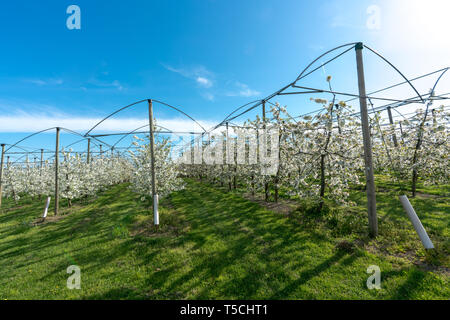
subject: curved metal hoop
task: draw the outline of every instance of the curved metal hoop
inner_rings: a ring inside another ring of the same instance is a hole
[[[181,113],[193,121],[199,126],[200,126],[205,133],[206,131],[206,129],[198,122],[192,117],[186,113],[179,109],[164,102],[157,100],[151,100],[153,101],[162,104],[175,110]]]
[[[383,60],[402,76],[405,80],[412,88],[424,104],[425,101],[417,90],[403,73],[388,60],[380,54],[374,50],[367,46],[363,44],[363,46],[373,53],[379,57]]]
[[[113,112],[104,118],[96,124],[89,130],[86,132],[84,136],[88,136],[90,132],[103,122],[114,115],[130,107],[143,102],[148,100],[146,99],[142,100],[140,100],[123,107]]]
[[[6,148],[5,153],[9,150],[25,140],[26,140],[31,137],[44,132],[54,129],[58,128],[57,127],[53,127],[51,128],[45,129],[31,134],[18,141],[12,145],[7,149]]]
[[[113,148],[125,138],[130,135],[137,132],[139,130],[148,127],[148,124],[141,126],[135,129],[134,130],[127,133],[124,133],[122,137],[115,142],[112,146],[112,148]],[[179,137],[180,137],[179,135],[175,133],[171,130],[162,126],[156,124],[155,126],[168,131],[172,134],[174,134]],[[156,132],[154,133],[159,133],[157,132]]]
[[[349,43],[342,45],[336,47],[327,51],[319,56],[310,63],[299,75],[294,82],[294,83],[301,79],[303,75],[313,64],[326,55],[334,51],[344,47],[350,46],[354,46],[358,43],[356,42],[351,42],[353,43]]]
[[[84,136],[87,137],[87,136],[91,136],[90,133],[92,131],[99,125],[114,115],[126,109],[138,104],[146,101],[150,101],[150,100],[154,102],[159,103],[166,106],[171,108],[179,112],[187,117],[198,125],[204,131],[206,131],[204,127],[197,121],[192,117],[180,109],[171,105],[168,104],[162,101],[153,99],[143,99],[145,100],[140,100],[123,107],[113,112],[104,118],[87,131]]]
[[[434,95],[435,89],[437,85],[443,76],[449,69],[449,67],[447,67],[440,75],[436,81],[432,89],[431,90],[429,97],[427,100],[430,101]]]

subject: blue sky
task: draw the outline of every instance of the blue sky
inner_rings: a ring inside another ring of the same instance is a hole
[[[449,48],[443,14],[449,7],[448,2],[438,0],[426,2],[400,0],[394,1],[325,1],[220,0],[164,1],[27,1],[3,2],[0,6],[0,31],[2,42],[0,73],[0,141],[11,144],[29,132],[62,123],[82,132],[97,120],[120,107],[141,99],[152,98],[164,101],[182,109],[205,124],[217,123],[235,108],[247,102],[264,97],[292,81],[307,64],[324,51],[347,42],[363,41],[389,58],[410,78],[449,65]],[[350,53],[339,62],[320,70],[304,84],[309,86],[326,87],[325,75],[332,74],[334,89],[356,93],[354,53]],[[365,52],[368,91],[402,80],[379,61]],[[142,105],[122,114],[103,129],[114,130],[130,127],[147,117],[146,105]],[[185,128],[181,117],[167,108],[155,105],[155,116],[163,123],[174,126],[170,129]],[[73,3],[81,8],[81,30],[69,30],[66,26],[66,8]],[[279,99],[287,105],[294,116],[318,108],[306,100]],[[380,29],[367,28],[368,8],[375,4],[380,10]],[[28,144],[52,146],[53,137],[40,137]],[[396,93],[408,96],[413,94],[405,89]],[[429,84],[423,83],[425,92]]]

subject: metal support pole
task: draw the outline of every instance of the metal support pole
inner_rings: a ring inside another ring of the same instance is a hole
[[[0,206],[1,208],[2,200],[2,191],[3,173],[4,160],[5,148],[5,144],[1,144],[2,149],[1,154],[0,171]]]
[[[58,179],[59,171],[59,147],[60,129],[58,126],[56,129],[56,139],[55,158],[55,215],[58,215],[59,205],[59,177]]]
[[[389,121],[392,126],[394,124],[391,110],[391,106],[387,107],[388,117],[389,115]],[[392,135],[392,139],[395,147],[399,147],[398,146],[397,140],[395,132],[395,128],[394,127],[394,131]]]
[[[262,114],[263,128],[265,129],[266,116],[265,105],[265,100],[263,100],[262,103]]]
[[[99,145],[100,151],[100,159],[102,156],[102,151],[103,153],[102,148],[102,144]]]
[[[41,149],[40,162],[40,169],[44,168],[43,167],[43,155],[44,151],[45,150]]]
[[[399,121],[400,130],[402,141],[403,145],[404,144],[403,133],[402,125],[402,121]]]
[[[226,122],[226,140],[227,146],[231,146],[229,139],[229,124],[230,123]],[[228,186],[228,190],[231,191],[232,187],[231,176],[229,177]],[[229,163],[231,158],[229,154],[227,152],[227,164]],[[230,172],[230,168],[228,165],[228,172]],[[230,148],[227,149],[227,151],[231,152],[231,150],[228,150],[228,149],[232,149]],[[234,153],[234,149],[232,152]]]
[[[265,100],[263,100],[262,103],[262,116],[264,133],[265,134],[267,133],[265,132],[266,126],[266,115],[265,104]],[[269,186],[268,182],[264,182],[264,187],[265,201],[268,202],[269,198]],[[264,150],[264,152],[267,152],[267,150]],[[266,142],[266,147],[267,145],[267,141]],[[266,139],[267,139],[267,135],[266,135]]]
[[[91,140],[92,139],[88,138],[87,154],[87,159],[86,161],[88,165],[90,162],[90,148]]]
[[[372,237],[376,237],[378,234],[378,225],[376,207],[376,202],[375,187],[373,166],[372,159],[372,148],[370,138],[370,132],[368,118],[365,83],[362,52],[363,44],[358,42],[355,46],[359,92],[360,108],[362,129],[364,149],[365,170],[366,182],[366,188],[368,207],[369,230]]]
[[[153,113],[152,100],[150,99],[148,100],[149,106],[149,122],[150,142],[151,164],[151,177],[152,191],[153,205],[154,221],[154,225],[157,226],[159,225],[158,198],[158,196],[156,190],[155,164],[154,149],[154,143],[153,120]]]

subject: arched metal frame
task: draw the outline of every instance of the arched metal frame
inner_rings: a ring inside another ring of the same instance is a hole
[[[316,58],[303,69],[294,81],[271,94],[265,98],[248,103],[235,109],[223,120],[215,126],[208,130],[205,134],[208,134],[227,123],[247,113],[261,105],[263,102],[267,102],[276,96],[286,94],[322,93],[329,93],[334,95],[339,94],[353,97],[355,99],[361,97],[357,94],[335,92],[331,90],[324,90],[320,89],[296,86],[296,83],[319,69],[329,63],[335,60],[356,47],[356,45],[360,44],[385,62],[399,74],[414,91],[419,99],[420,100],[413,100],[407,99],[407,100],[370,97],[365,97],[368,98],[403,103],[426,102],[418,91],[411,82],[398,68],[382,55],[371,48],[359,42],[352,42],[331,49],[320,55]],[[317,61],[335,51],[344,48],[346,49],[309,72],[307,72]],[[305,92],[299,92],[285,93],[283,92],[290,87],[296,87],[310,90]],[[239,110],[252,103],[253,105],[242,112],[232,117],[231,116]],[[448,67],[438,71],[443,71],[436,83],[434,87],[443,75],[448,69]],[[385,88],[377,91],[378,92],[385,90]],[[198,139],[202,139],[203,135],[197,138]]]
[[[151,99],[154,102],[168,107],[184,115],[198,125],[204,131],[196,138],[198,139],[222,126],[247,113],[266,102],[273,104],[269,101],[278,95],[291,94],[296,94],[327,93],[337,95],[351,96],[353,98],[346,101],[348,101],[359,98],[359,95],[342,92],[335,92],[331,90],[324,90],[302,86],[298,86],[297,83],[322,67],[342,56],[358,45],[361,45],[381,59],[399,74],[405,81],[370,93],[366,98],[395,102],[396,105],[403,105],[411,103],[427,103],[439,96],[434,96],[434,90],[444,74],[448,71],[448,67],[413,79],[409,79],[392,63],[378,52],[366,45],[358,42],[351,42],[333,48],[321,54],[306,66],[299,74],[294,81],[285,86],[264,98],[249,102],[235,109],[220,122],[207,131],[199,122],[179,108],[159,100]],[[94,135],[90,133],[103,122],[124,110],[141,103],[149,101],[150,99],[143,99],[120,108],[111,113],[97,123],[83,135],[69,129],[61,128],[61,129],[73,134],[78,135],[84,139],[91,138],[112,149],[128,135],[140,129],[138,128],[125,135],[115,143],[111,145],[99,139]],[[382,91],[402,84],[408,84],[414,91],[417,96],[411,99],[391,99],[380,97],[371,97],[370,94]],[[431,94],[420,94],[417,89],[411,82],[415,80],[438,72],[441,72],[433,87]],[[9,146],[5,153],[23,141],[33,136],[57,128],[53,127],[36,132],[25,137],[14,144]],[[316,67],[311,69],[319,60],[332,53],[341,49],[343,50],[325,62]],[[297,92],[285,92],[289,87],[296,88],[300,88],[309,91]],[[237,114],[235,113],[250,105],[251,106]],[[70,146],[83,141],[81,140],[68,145]],[[449,98],[441,95],[441,99],[447,99]],[[145,128],[146,125],[139,128]],[[429,98],[425,99],[426,95]],[[98,146],[95,142],[93,143]]]
[[[154,99],[144,99],[132,103],[116,110],[101,120],[97,123],[85,133],[84,137],[94,137],[99,136],[90,133],[102,123],[108,119],[124,110],[141,103],[151,101],[154,103],[158,103],[162,105],[166,106],[180,113],[190,119],[202,129],[204,134],[207,131],[200,123],[191,116],[179,108],[162,101]],[[123,137],[112,146],[110,146],[110,150],[116,146],[120,141],[130,134],[135,132],[148,126],[148,123],[136,129],[129,133],[125,133]],[[165,133],[175,134],[175,132],[171,130],[158,125],[156,126],[163,128],[171,132],[167,132]],[[101,136],[107,136],[110,134],[104,134]],[[158,133],[157,131],[153,133]]]
[[[19,146],[20,143],[32,137],[45,132],[59,128],[64,131],[71,134],[84,138],[69,145],[69,146],[83,141],[88,139],[79,133],[70,129],[62,127],[53,127],[45,129],[30,134],[19,140],[13,144],[7,144],[9,147],[5,150],[5,154],[11,154],[7,152],[14,148],[20,148],[26,153],[14,161],[10,162],[10,166],[16,164],[20,160],[29,155],[29,154],[33,154],[40,151],[41,149],[36,149],[30,152],[23,147]],[[96,141],[103,143],[108,146],[110,145],[102,141],[97,138],[93,137]],[[47,153],[50,152],[54,153],[56,151],[47,149],[42,149],[46,151]],[[45,159],[47,160],[51,159],[55,156]],[[94,141],[93,143],[98,146],[98,144]],[[62,150],[65,148],[63,147],[60,149]]]
[[[87,131],[84,136],[86,137],[91,136],[90,134],[95,128],[108,119],[122,111],[140,103],[144,102],[148,102],[150,100],[157,103],[164,105],[177,111],[187,117],[195,123],[204,131],[206,131],[206,130],[199,122],[189,115],[180,109],[159,100],[152,99],[148,99],[140,100],[130,104],[115,111],[110,114],[104,118]]]

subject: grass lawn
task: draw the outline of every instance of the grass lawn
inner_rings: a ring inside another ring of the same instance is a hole
[[[440,255],[432,261],[439,265],[434,269],[427,264],[428,259],[412,227],[405,218],[398,200],[381,193],[377,197],[380,215],[380,236],[376,241],[364,238],[365,226],[360,226],[358,220],[320,220],[302,220],[302,214],[283,215],[269,210],[256,203],[243,198],[240,191],[228,192],[224,189],[187,180],[186,188],[161,201],[160,229],[156,231],[152,226],[152,217],[144,204],[124,184],[115,186],[87,201],[78,201],[58,219],[51,217],[44,223],[36,223],[41,215],[45,200],[22,199],[19,206],[10,201],[4,201],[0,217],[0,299],[450,299],[447,257],[449,231],[448,198],[419,197],[412,202],[432,240],[439,245]],[[74,264],[81,268],[81,290],[70,290],[66,288],[67,267]],[[381,269],[381,290],[368,290],[366,268],[371,265],[378,265]],[[351,210],[351,215],[364,218],[364,192],[353,195],[359,206]],[[357,245],[341,249],[338,244],[344,240]],[[357,223],[354,233],[346,231],[347,224]],[[331,222],[336,224],[338,233],[329,227]]]

